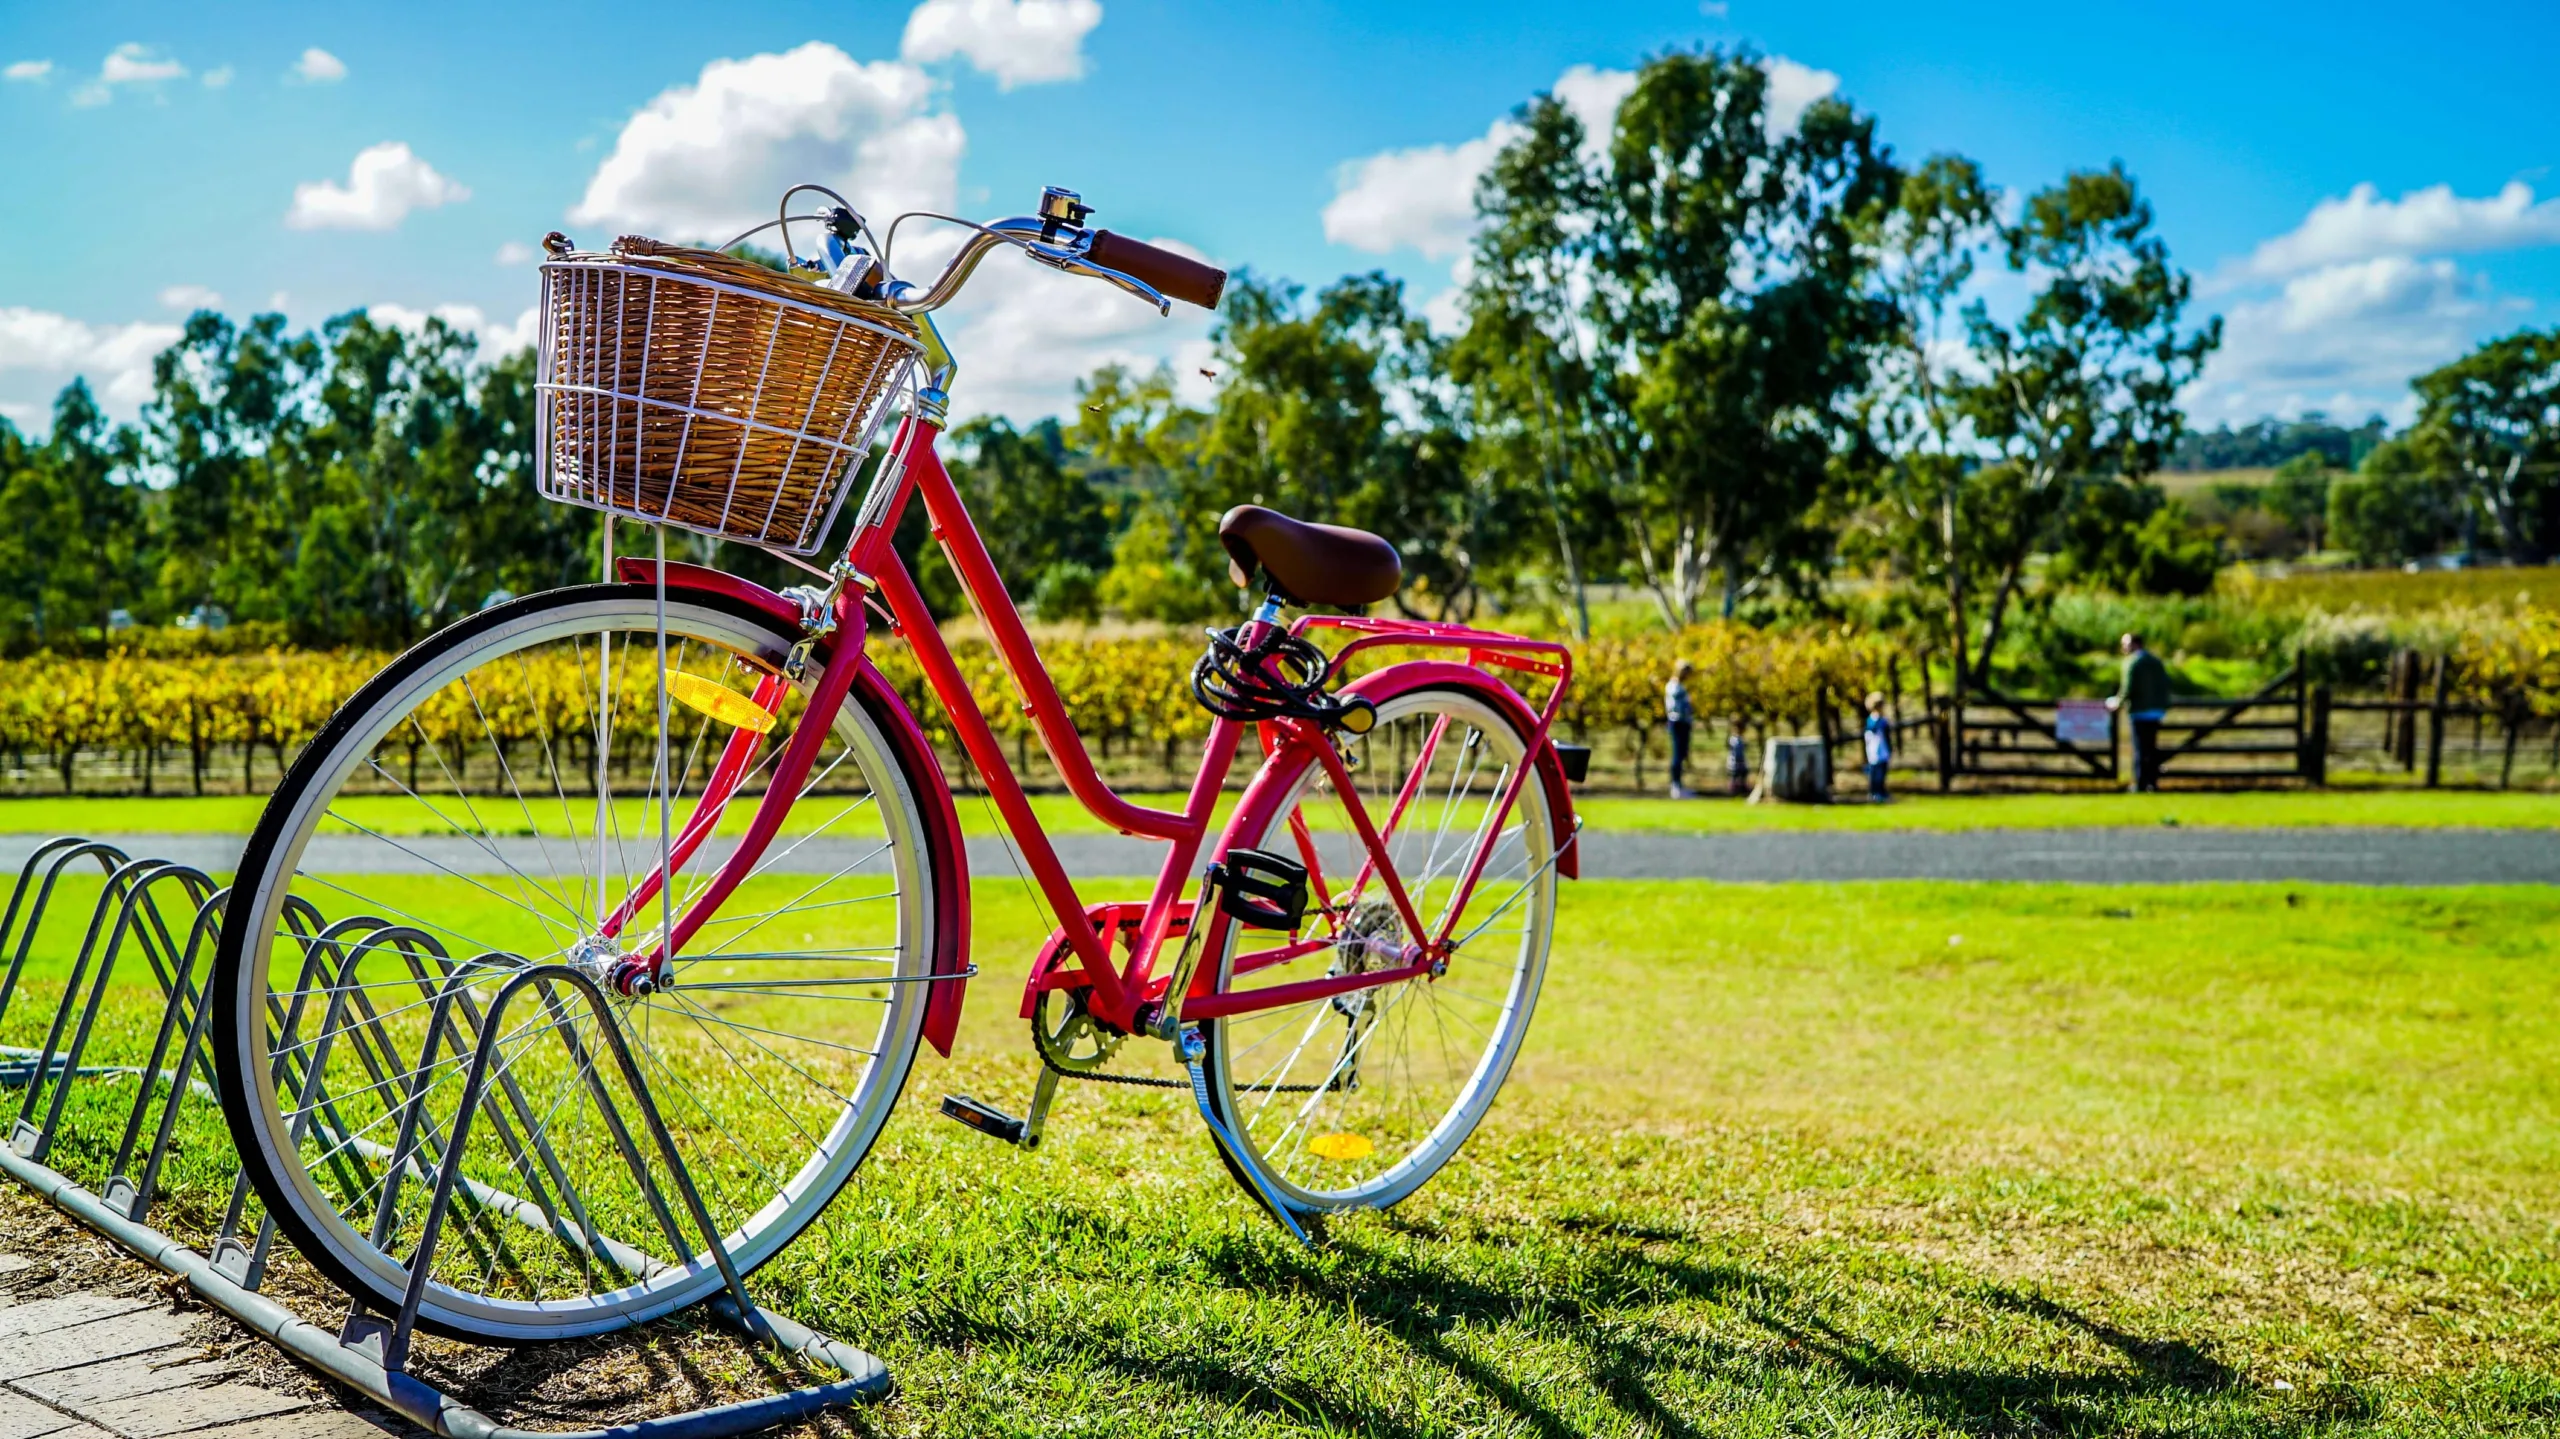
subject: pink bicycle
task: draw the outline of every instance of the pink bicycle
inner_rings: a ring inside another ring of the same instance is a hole
[[[1478,1126],[1519,1052],[1546,968],[1558,877],[1575,874],[1577,752],[1549,738],[1572,664],[1561,645],[1459,626],[1283,612],[1294,603],[1357,611],[1395,592],[1400,563],[1381,539],[1241,507],[1220,525],[1237,582],[1264,588],[1250,620],[1215,634],[1191,682],[1216,717],[1179,810],[1133,804],[1105,784],[934,448],[956,367],[931,318],[998,246],[1141,296],[1215,306],[1223,273],[1085,224],[1076,196],[1052,189],[1035,215],[976,226],[930,286],[900,283],[849,205],[775,221],[823,226],[827,253],[786,276],[721,254],[629,239],[590,254],[555,238],[543,275],[541,478],[547,494],[657,526],[653,555],[606,559],[616,579],[504,602],[427,638],[360,688],[302,753],[261,818],[230,893],[209,1014],[225,1102],[256,1190],[287,1236],[336,1283],[385,1314],[400,1306],[475,1047],[495,1056],[469,1116],[450,1241],[431,1249],[419,1320],[460,1336],[520,1341],[602,1332],[705,1298],[800,1234],[848,1181],[883,1130],[922,1043],[949,1054],[972,967],[968,851],[935,749],[865,651],[881,630],[909,644],[1056,923],[1021,992],[1041,1075],[1026,1115],[954,1095],[946,1113],[1029,1148],[1063,1079],[1146,1081],[1120,1052],[1134,1039],[1166,1045],[1233,1175],[1293,1233],[1325,1212],[1395,1204],[1433,1176]],[[1144,901],[1089,904],[1077,891],[889,537],[919,500],[1069,791],[1107,826],[1166,846]],[[755,544],[796,562],[817,551],[900,397],[905,412],[855,509],[839,557],[783,593],[664,557],[669,527]],[[673,1174],[636,1134],[618,1052],[633,1055],[683,1162]],[[1248,741],[1259,754],[1222,829],[1213,817]],[[1387,646],[1435,652],[1352,675],[1356,656]],[[1533,706],[1502,675],[1544,682]]]

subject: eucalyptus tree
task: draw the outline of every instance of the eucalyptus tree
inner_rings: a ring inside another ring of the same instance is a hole
[[[1221,386],[1175,487],[1185,504],[1172,523],[1204,527],[1216,512],[1236,503],[1268,504],[1304,518],[1374,529],[1396,544],[1406,559],[1408,582],[1394,603],[1450,619],[1471,613],[1481,594],[1483,558],[1507,545],[1504,511],[1486,504],[1467,466],[1441,343],[1405,304],[1401,282],[1375,273],[1344,277],[1305,303],[1300,288],[1238,276],[1220,309]]]
[[[1553,95],[1539,95],[1513,114],[1516,137],[1499,152],[1477,186],[1478,219],[1463,299],[1468,324],[1449,350],[1450,375],[1468,394],[1476,462],[1515,491],[1534,492],[1554,545],[1577,639],[1590,635],[1586,556],[1605,550],[1616,525],[1611,482],[1625,479],[1628,425],[1618,388],[1596,372],[1583,305],[1590,294],[1592,218],[1602,199],[1597,176],[1583,158],[1589,140],[1577,116]]]
[[[2560,332],[2525,331],[2483,343],[2469,354],[2412,381],[2421,408],[2407,440],[2419,463],[2459,483],[2469,514],[2484,513],[2495,528],[2503,553],[2519,563],[2541,563],[2560,548]]]
[[[2184,429],[2177,393],[2196,376],[2221,337],[2219,317],[2189,332],[2180,325],[2193,285],[2153,230],[2153,211],[2121,165],[2075,173],[2027,198],[2016,221],[2002,227],[2006,266],[2034,286],[2031,298],[2015,321],[2003,322],[1978,298],[1965,311],[1974,373],[1962,386],[1961,411],[1980,449],[1974,481],[1989,493],[1972,540],[1997,582],[1985,611],[1976,652],[1985,666],[1995,652],[2030,557],[2085,478],[2137,483],[2157,469]]]
[[[1478,196],[1486,222],[1469,296],[1471,378],[1522,426],[1544,426],[1560,438],[1537,468],[1560,553],[1576,547],[1571,516],[1603,487],[1617,545],[1672,627],[1696,621],[1711,584],[1721,582],[1723,612],[1825,546],[1806,518],[1860,442],[1854,406],[1892,312],[1872,288],[1873,237],[1900,178],[1868,119],[1834,98],[1816,102],[1791,126],[1772,119],[1767,70],[1749,51],[1670,51],[1643,66],[1602,147],[1593,147],[1552,97],[1528,106]],[[1507,343],[1518,351],[1504,364],[1482,358]]]
[[[1889,342],[1879,350],[1874,387],[1868,398],[1873,431],[1884,454],[1879,497],[1891,548],[1906,559],[1916,586],[1935,593],[1959,690],[1968,665],[1966,606],[1970,579],[1981,563],[1967,509],[1980,509],[1968,485],[1976,461],[1963,408],[1967,378],[1960,314],[1981,262],[1998,242],[1998,190],[1985,181],[1976,163],[1958,154],[1932,156],[1905,177],[1883,228],[1881,284],[1895,307]]]
[[[1593,319],[1606,366],[1624,387],[1640,443],[1631,494],[1622,505],[1637,566],[1669,622],[1694,622],[1711,576],[1721,577],[1724,614],[1806,552],[1804,519],[1836,475],[1834,457],[1860,441],[1854,409],[1892,314],[1873,288],[1874,236],[1900,180],[1869,119],[1834,97],[1815,102],[1791,128],[1771,123],[1767,73],[1756,55],[1711,51],[1668,53],[1647,64],[1615,117],[1603,207],[1595,218]]]
[[[143,487],[131,477],[138,445],[131,428],[111,423],[84,382],[75,380],[58,395],[47,440],[32,444],[0,420],[0,507],[10,519],[0,530],[0,618],[41,645],[73,638],[83,629],[108,630],[114,611],[134,605],[146,591],[150,539]]]

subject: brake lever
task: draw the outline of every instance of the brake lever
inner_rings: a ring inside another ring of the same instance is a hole
[[[1075,229],[1068,244],[1019,237],[1009,237],[1034,259],[1064,273],[1100,279],[1158,308],[1160,315],[1169,317],[1171,301],[1151,286],[1125,273],[1097,264],[1084,257],[1094,234],[1090,230]]]
[[[1122,272],[1079,259],[1073,262],[1056,266],[1063,272],[1101,279],[1157,308],[1161,316],[1170,317],[1171,301],[1146,283]]]

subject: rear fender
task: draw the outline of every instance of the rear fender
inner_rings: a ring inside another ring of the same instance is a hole
[[[923,1037],[945,1058],[950,1054],[964,1001],[970,948],[970,907],[967,853],[948,782],[926,734],[898,692],[866,657],[853,683],[851,700],[864,706],[878,724],[907,777],[920,789],[914,796],[924,832],[929,866],[942,883],[936,884],[931,974],[951,978],[931,985],[923,1022]],[[722,571],[673,562],[666,567],[668,591],[710,596],[753,609],[791,633],[801,629],[800,607],[779,593]],[[626,557],[617,561],[617,577],[628,583],[655,584],[657,566],[653,560]],[[822,640],[815,657],[825,661],[830,651]]]

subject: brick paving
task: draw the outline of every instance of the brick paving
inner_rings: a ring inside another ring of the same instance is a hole
[[[189,1337],[203,1321],[203,1311],[177,1312],[146,1298],[75,1293],[20,1300],[0,1294],[0,1439],[360,1439],[418,1432],[404,1424],[352,1412],[329,1400],[246,1383]],[[0,1277],[28,1268],[24,1257],[0,1254]]]

